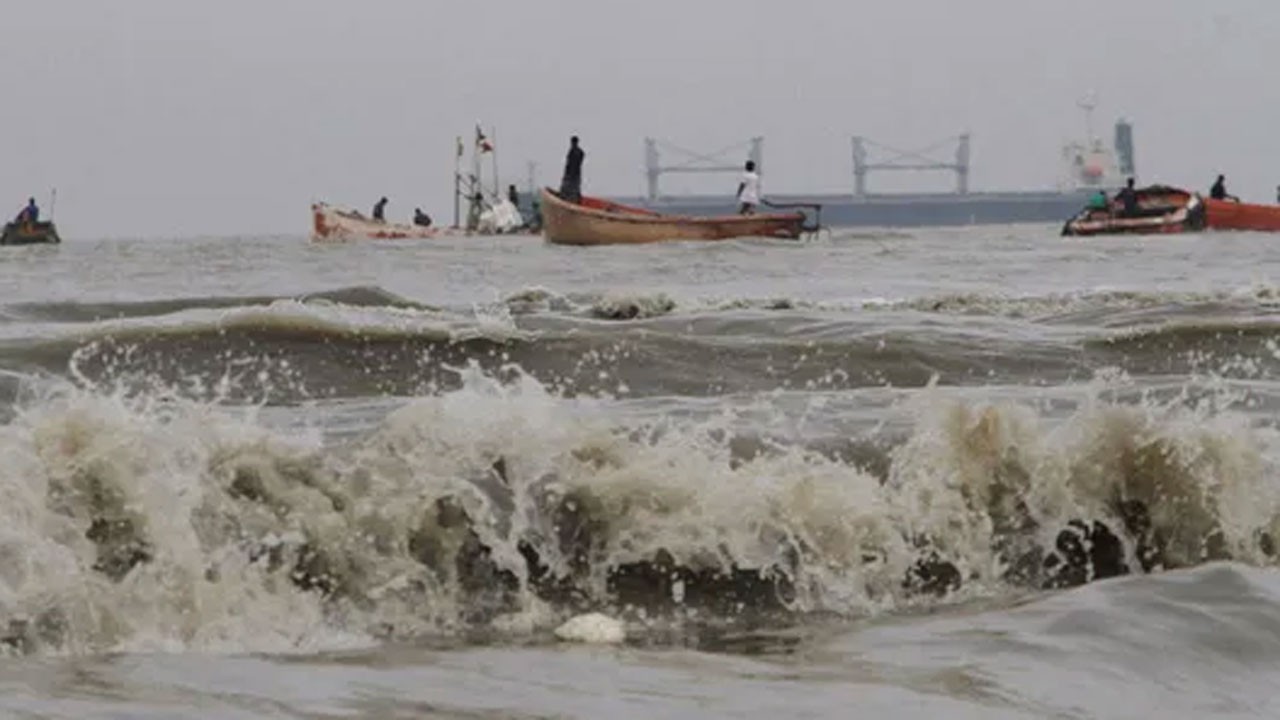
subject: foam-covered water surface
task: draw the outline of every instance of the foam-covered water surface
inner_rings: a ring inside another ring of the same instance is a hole
[[[853,710],[923,717],[1270,717],[1280,641],[1275,624],[1280,501],[1275,267],[1280,267],[1280,240],[1269,235],[1067,241],[1042,226],[840,234],[801,243],[752,240],[630,248],[561,248],[533,238],[456,238],[413,244],[310,245],[300,237],[71,242],[57,248],[13,249],[0,274],[0,468],[0,712],[22,716],[363,717],[828,716]]]

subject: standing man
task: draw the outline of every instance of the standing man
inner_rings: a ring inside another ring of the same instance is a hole
[[[745,170],[737,192],[737,197],[740,204],[740,214],[745,215],[754,214],[756,206],[760,203],[760,178],[755,169],[755,162],[748,160],[745,165]]]
[[[375,221],[385,222],[385,207],[388,201],[385,196],[380,198],[380,199],[375,205],[372,212],[372,216]]]
[[[559,195],[565,200],[576,203],[580,202],[581,198],[582,176],[582,165],[586,154],[579,146],[579,139],[576,135],[570,139],[570,148],[567,154]]]
[[[1131,177],[1127,179],[1126,186],[1119,191],[1117,198],[1121,206],[1121,217],[1136,217],[1138,214],[1138,200],[1134,183],[1134,178]]]
[[[466,229],[470,232],[474,232],[478,230],[481,217],[484,210],[484,202],[483,193],[477,190],[472,197],[468,213]]]

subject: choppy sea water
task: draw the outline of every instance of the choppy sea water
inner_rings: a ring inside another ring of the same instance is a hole
[[[803,244],[758,240],[629,248],[561,248],[534,238],[462,238],[412,244],[315,245],[293,237],[80,242],[4,250],[0,271],[0,715],[16,717],[846,717],[1280,717],[1280,578],[1275,569],[1280,520],[1276,417],[1280,401],[1280,236],[1249,235],[1063,240],[1048,226],[832,234]]]

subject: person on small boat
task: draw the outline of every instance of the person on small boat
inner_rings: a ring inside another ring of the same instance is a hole
[[[484,209],[484,200],[482,192],[476,191],[473,196],[468,212],[466,230],[473,232],[479,228],[480,217]]]
[[[507,199],[515,208],[520,219],[522,228],[529,228],[530,218],[520,206],[519,194],[515,185],[509,185],[507,193]]]
[[[15,219],[15,223],[22,224],[29,223],[33,224],[39,222],[39,209],[34,198],[32,196],[28,201],[27,205],[21,210]]]
[[[536,194],[531,199],[530,213],[525,227],[535,232],[541,229],[542,221],[540,202]]]
[[[576,135],[570,138],[570,148],[567,154],[559,195],[565,200],[576,203],[581,201],[582,171],[582,166],[586,155],[579,145],[579,139]]]
[[[1117,198],[1121,205],[1120,214],[1121,217],[1135,217],[1138,213],[1138,202],[1134,180],[1131,176],[1127,181],[1125,187],[1118,193]]]
[[[1093,210],[1106,210],[1108,207],[1108,198],[1104,190],[1099,190],[1090,195],[1088,202],[1088,209]]]
[[[1217,200],[1229,200],[1239,202],[1239,199],[1228,194],[1225,185],[1225,176],[1220,174],[1211,188],[1210,193],[1211,198]]]
[[[432,219],[419,208],[415,208],[413,221],[415,225],[423,227],[430,227],[432,223]]]
[[[743,215],[754,214],[756,207],[760,201],[760,178],[755,169],[755,162],[748,160],[745,165],[745,170],[738,188],[737,195],[740,205],[739,213]]]
[[[385,207],[388,201],[384,195],[375,205],[372,212],[372,219],[379,222],[385,222]]]

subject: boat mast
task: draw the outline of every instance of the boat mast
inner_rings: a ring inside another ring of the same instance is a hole
[[[499,180],[498,161],[496,131],[496,127],[493,127],[491,137],[491,146],[493,148],[489,151],[492,157],[493,177],[493,194],[496,204],[502,197]]]
[[[455,155],[454,190],[454,220],[453,227],[456,228],[460,227],[460,202],[462,189],[461,186],[461,163],[464,151],[463,136],[457,136],[456,141]]]
[[[474,197],[477,191],[483,191],[481,152],[481,146],[482,130],[480,125],[477,121],[476,126],[476,137],[473,143],[472,154],[473,175],[472,176],[472,185],[469,189],[469,194],[474,203]]]

